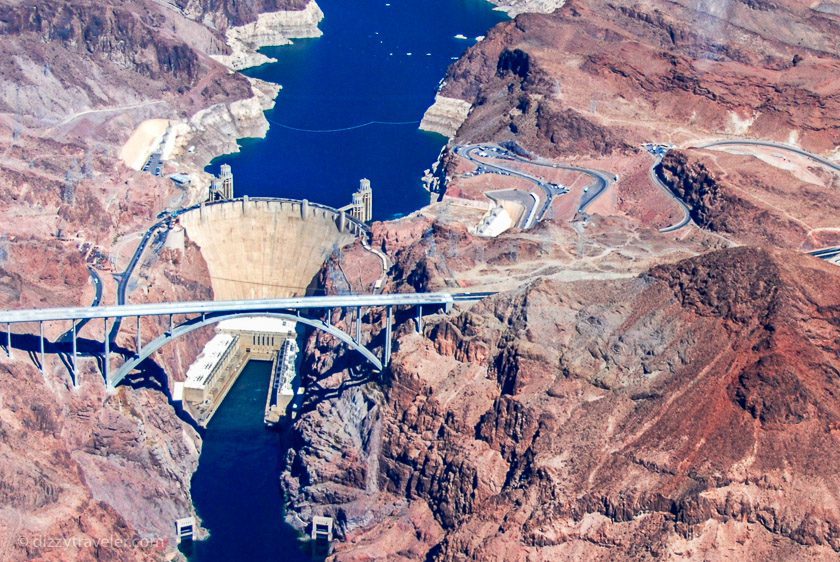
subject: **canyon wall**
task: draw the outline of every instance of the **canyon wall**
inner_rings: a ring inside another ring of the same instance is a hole
[[[322,36],[318,24],[325,16],[314,0],[310,0],[303,9],[261,13],[254,22],[228,28],[226,35],[227,43],[230,48],[230,54],[214,55],[215,59],[234,70],[239,70],[272,62],[276,60],[257,52],[261,47],[286,45],[296,38],[312,38]]]
[[[710,5],[648,0],[628,6],[597,1],[570,1],[550,14],[522,14],[492,30],[450,67],[438,98],[461,100],[467,118],[445,128],[452,145],[495,141],[525,158],[500,163],[557,181],[570,189],[544,221],[527,230],[513,229],[492,240],[479,240],[468,232],[472,216],[458,200],[482,197],[492,182],[513,182],[496,174],[475,175],[476,164],[445,150],[434,173],[437,185],[451,195],[397,223],[373,225],[373,239],[393,261],[385,291],[496,291],[478,304],[426,317],[420,334],[411,310],[396,312],[396,354],[382,374],[369,374],[355,355],[319,333],[307,341],[303,377],[311,394],[289,434],[293,444],[283,474],[289,521],[303,529],[313,515],[331,515],[337,526],[336,560],[593,560],[836,559],[840,550],[840,508],[832,493],[838,477],[829,468],[840,453],[837,406],[840,269],[804,254],[804,250],[837,243],[837,175],[824,166],[779,150],[697,148],[716,138],[740,137],[773,140],[831,156],[839,146],[837,15],[791,2],[731,4],[723,16]],[[578,210],[591,180],[549,169],[551,164],[569,164],[607,172],[614,182],[583,213]],[[362,254],[352,249],[330,259],[320,278],[331,292],[357,289],[332,282],[336,270],[357,267]],[[382,351],[384,315],[371,309],[364,341]],[[657,159],[642,143],[667,143],[658,173],[670,189],[662,190],[652,175]],[[672,194],[687,203],[695,224],[662,232],[681,218]],[[336,311],[332,323],[349,327],[350,318]]]
[[[828,492],[837,476],[828,469],[839,450],[835,435],[840,413],[829,396],[836,392],[838,365],[832,342],[836,341],[839,269],[799,254],[743,248],[722,251],[660,267],[628,280],[561,283],[539,279],[454,315],[428,319],[423,334],[417,335],[408,316],[398,327],[398,351],[379,385],[351,382],[338,373],[354,361],[349,355],[325,360],[316,341],[308,348],[320,386],[337,389],[312,403],[294,430],[300,447],[291,455],[285,480],[294,492],[290,507],[293,514],[330,513],[340,525],[339,561],[377,557],[493,560],[503,551],[507,560],[702,558],[764,556],[830,560],[840,552],[840,508]]]
[[[423,117],[420,124],[420,129],[426,131],[435,132],[448,137],[453,137],[468,116],[471,106],[469,102],[453,98],[448,98],[437,94],[433,105],[428,108]]]
[[[33,3],[0,2],[0,77],[0,143],[4,147],[0,170],[0,308],[90,305],[96,293],[88,268],[96,270],[103,286],[102,303],[116,302],[116,275],[125,269],[141,236],[163,210],[186,207],[207,195],[199,180],[192,189],[179,189],[167,178],[131,170],[118,160],[121,149],[137,126],[150,119],[162,119],[188,127],[164,172],[187,171],[200,178],[209,159],[236,148],[236,137],[263,135],[268,126],[261,112],[272,105],[278,87],[248,79],[213,60],[211,55],[230,53],[223,30],[256,22],[260,12],[304,9],[305,2],[278,0],[245,3],[224,1],[59,2],[44,0]],[[161,560],[174,554],[173,519],[194,514],[188,486],[201,449],[201,437],[177,415],[167,398],[166,385],[182,376],[208,336],[196,332],[165,347],[153,360],[169,377],[151,368],[112,395],[105,392],[98,357],[81,357],[78,389],[73,388],[68,368],[55,354],[48,353],[42,375],[27,350],[16,348],[12,359],[0,358],[0,412],[2,495],[0,514],[0,557],[4,560],[66,560],[70,559]],[[209,270],[194,242],[156,236],[141,257],[128,285],[127,302],[213,299]],[[120,363],[117,355],[134,351],[134,322],[124,325],[112,348],[112,369]],[[83,345],[98,353],[104,336],[102,322],[91,322],[79,332]],[[71,326],[66,323],[46,323],[46,337],[52,343]],[[156,319],[143,322],[144,337],[164,330]],[[19,326],[14,332],[32,334],[33,326]]]

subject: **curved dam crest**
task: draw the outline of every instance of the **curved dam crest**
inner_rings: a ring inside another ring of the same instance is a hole
[[[303,295],[329,255],[335,250],[353,242],[362,228],[330,208],[309,204],[305,210],[301,201],[243,199],[203,206],[180,215],[179,220],[189,239],[198,245],[208,267],[215,300],[229,300],[292,297]]]

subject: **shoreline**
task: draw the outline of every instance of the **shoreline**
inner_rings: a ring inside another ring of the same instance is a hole
[[[188,160],[192,166],[190,172],[198,181],[194,182],[195,192],[191,194],[194,202],[203,198],[212,176],[205,170],[210,163],[220,157],[239,152],[241,139],[264,139],[271,127],[265,113],[276,105],[281,88],[280,84],[246,76],[251,85],[252,97],[225,104],[218,104],[197,112],[182,122],[188,129],[176,138],[173,161],[186,154],[187,146],[195,146],[195,154]],[[315,0],[311,0],[302,11],[283,11],[260,14],[256,22],[231,28],[226,33],[227,42],[232,51],[231,55],[212,55],[213,59],[223,64],[233,73],[265,64],[273,63],[277,60],[258,52],[260,48],[290,45],[293,39],[322,37],[324,33],[317,27],[325,15]],[[424,112],[423,121],[431,120],[439,122],[418,126],[420,130],[435,132],[447,137],[443,149],[466,118],[472,107],[470,102],[436,95],[434,104]],[[202,526],[202,521],[193,502],[193,511],[200,532],[198,541],[210,538],[210,532]],[[436,118],[432,108],[439,104],[443,107],[442,117]],[[280,25],[281,29],[268,30],[271,25]],[[212,142],[207,141],[208,132],[214,137]],[[429,206],[427,202],[415,211],[419,211]],[[497,11],[506,11],[493,2]],[[201,465],[200,453],[196,469]]]
[[[280,84],[245,76],[250,83],[252,96],[228,103],[217,104],[198,111],[184,120],[168,122],[170,126],[181,130],[176,133],[170,161],[176,163],[193,178],[188,199],[188,206],[198,204],[204,199],[213,176],[205,170],[215,158],[240,151],[240,140],[250,138],[265,139],[270,125],[265,113],[276,105],[277,97],[282,89]],[[259,15],[257,21],[227,29],[226,38],[232,55],[210,55],[213,59],[227,67],[231,73],[239,73],[243,70],[277,61],[258,52],[262,47],[290,45],[294,39],[321,37],[324,33],[317,27],[325,16],[315,0],[311,0],[303,10],[270,12]],[[194,540],[205,541],[211,537],[210,530],[204,527],[194,501],[190,484],[189,500],[197,526]],[[204,438],[199,437],[199,455],[190,482],[200,466]],[[138,125],[123,150],[142,127],[149,127],[146,120]],[[175,544],[171,553],[175,556],[186,557]],[[232,382],[219,399],[219,405],[232,387]],[[239,372],[245,369],[249,361],[244,361]],[[127,158],[121,158],[128,166]],[[178,159],[188,155],[184,161]],[[189,153],[192,146],[194,154]]]

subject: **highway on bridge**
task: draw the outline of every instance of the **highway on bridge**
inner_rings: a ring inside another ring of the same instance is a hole
[[[487,292],[473,293],[439,293],[411,293],[329,296],[316,296],[274,299],[237,300],[231,301],[195,301],[172,303],[158,303],[89,307],[74,307],[0,311],[0,323],[13,324],[17,323],[106,318],[110,319],[146,316],[161,316],[232,312],[253,312],[256,316],[261,312],[276,310],[302,310],[371,307],[440,305],[445,306],[458,302],[471,302],[492,294]]]
[[[39,366],[44,372],[46,352],[58,353],[70,371],[75,386],[78,382],[77,359],[79,355],[99,355],[95,340],[81,340],[76,329],[71,330],[70,342],[49,342],[45,336],[44,323],[58,321],[72,321],[75,328],[77,322],[103,318],[107,330],[108,321],[132,317],[137,318],[136,348],[132,351],[121,348],[113,350],[127,359],[112,377],[110,373],[111,353],[111,339],[107,332],[102,343],[101,365],[108,389],[113,389],[152,354],[172,340],[196,330],[223,320],[251,316],[269,316],[302,323],[330,334],[357,351],[378,371],[387,365],[391,356],[393,311],[400,307],[414,308],[416,315],[416,330],[422,330],[422,316],[442,308],[448,312],[455,303],[473,302],[494,294],[489,292],[474,292],[446,293],[438,292],[298,297],[293,298],[220,301],[201,301],[107,306],[54,308],[0,311],[0,323],[5,323],[7,355],[12,358],[12,347],[27,350]],[[361,343],[362,308],[382,308],[386,314],[384,349],[381,359]],[[328,315],[326,320],[301,314],[308,311],[323,311],[335,309],[355,310],[355,337],[332,325]],[[169,316],[169,328],[145,346],[142,341],[140,318],[151,316]],[[10,326],[24,323],[38,323],[38,335],[13,334]],[[176,315],[185,319],[176,324],[173,319]]]

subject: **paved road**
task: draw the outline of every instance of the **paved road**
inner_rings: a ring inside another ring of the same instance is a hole
[[[455,153],[476,164],[478,173],[494,173],[502,175],[522,178],[538,186],[545,193],[545,201],[536,216],[529,226],[533,226],[533,222],[540,222],[550,208],[555,196],[567,193],[569,189],[546,182],[542,179],[498,163],[491,163],[480,158],[494,158],[489,154],[503,155],[513,160],[514,155],[503,148],[493,145],[464,145],[453,148]],[[482,152],[488,156],[481,156]]]
[[[476,156],[476,152],[483,152],[488,155],[482,158],[504,159],[521,162],[531,165],[578,172],[592,177],[595,181],[586,191],[577,210],[582,213],[614,182],[614,175],[598,170],[571,165],[556,163],[540,157],[532,158],[526,158],[501,146],[485,144],[487,145],[463,145],[454,147],[455,153],[460,155],[475,163],[481,168],[489,169],[493,173],[500,173],[525,179],[534,183],[543,190],[547,198],[536,217],[536,222],[542,221],[551,206],[555,197],[568,193],[569,189],[512,168],[496,163],[491,164],[484,160],[479,160]]]
[[[154,151],[149,157],[142,170],[145,172],[147,172],[159,177],[162,176],[162,170],[164,163],[162,158],[162,154],[158,151]]]
[[[409,293],[298,297],[294,298],[221,301],[200,301],[90,307],[73,307],[0,311],[0,323],[13,323],[88,319],[101,318],[120,318],[144,316],[188,315],[206,313],[241,312],[251,312],[255,313],[280,310],[300,310],[395,306],[452,305],[455,302],[467,302],[479,300],[493,293],[481,292],[460,292],[455,294],[437,292],[435,293]]]
[[[696,148],[712,148],[717,146],[740,145],[747,145],[767,147],[783,150],[807,157],[824,165],[835,171],[840,172],[840,165],[832,161],[794,146],[770,141],[755,140],[749,139],[732,139],[712,142],[702,145]]]
[[[711,142],[695,148],[711,148],[721,146],[736,146],[740,145],[768,147],[787,151],[807,157],[836,171],[840,171],[840,166],[818,155],[808,152],[796,147],[771,141],[766,141],[746,139],[734,139]],[[660,232],[673,232],[691,224],[690,212],[686,204],[669,189],[660,179],[654,170],[661,162],[662,154],[655,154],[656,160],[650,171],[651,180],[662,189],[679,204],[683,212],[683,218],[675,224],[660,229]]]
[[[95,288],[95,294],[90,307],[97,307],[100,305],[103,291],[103,285],[101,277],[95,269],[89,266],[88,267],[89,274]],[[74,330],[71,328],[56,340],[60,342],[70,341]],[[76,323],[75,324],[76,335],[89,321],[89,319],[83,319]]]
[[[662,182],[656,172],[656,167],[660,164],[662,157],[658,155],[655,161],[649,172],[651,180],[654,184],[658,186],[679,205],[683,213],[683,217],[678,222],[666,227],[660,228],[658,231],[664,233],[673,232],[692,224],[689,208],[681,198],[677,197],[669,187]]]
[[[124,305],[126,301],[127,286],[132,274],[138,263],[149,242],[157,231],[165,228],[169,228],[171,224],[171,219],[169,215],[165,215],[164,219],[156,223],[146,231],[143,237],[137,247],[127,267],[122,273],[113,275],[118,282],[117,289],[117,305]],[[115,341],[121,327],[121,318],[117,317],[108,336],[111,342]]]
[[[200,208],[202,204],[198,203],[194,205],[173,211],[164,211],[158,215],[159,221],[151,226],[145,233],[137,247],[126,269],[121,273],[113,275],[118,282],[117,291],[117,305],[124,305],[126,301],[127,286],[130,280],[131,276],[148,244],[158,230],[171,228],[173,221],[180,215]],[[299,203],[299,200],[283,198],[250,197],[249,201],[278,201]],[[109,341],[114,342],[121,327],[121,318],[117,318],[110,332]],[[243,197],[227,201],[220,201],[203,203],[207,206],[226,204],[231,204],[235,202],[243,202]],[[369,227],[348,216],[346,220],[355,223],[364,231],[369,231]],[[335,212],[333,208],[309,201],[310,208],[323,208]]]
[[[109,113],[125,111],[166,103],[162,100],[155,101],[147,101],[128,105],[109,108],[86,110],[72,114],[52,127],[56,128],[65,125],[83,116],[98,113]]]
[[[540,157],[526,158],[520,155],[500,147],[495,147],[498,152],[513,160],[532,165],[577,172],[591,177],[596,181],[583,193],[577,212],[585,212],[586,208],[602,195],[607,188],[615,181],[615,175],[599,170],[572,165],[557,163]],[[550,183],[546,185],[550,187],[554,186],[555,195],[561,195],[569,192],[568,188]]]

